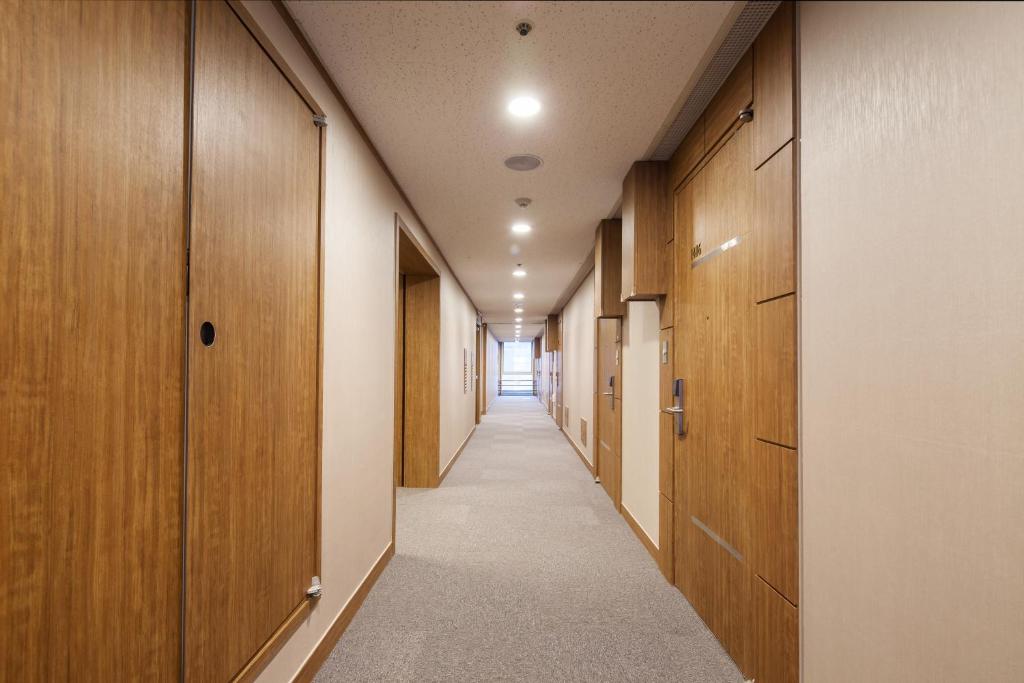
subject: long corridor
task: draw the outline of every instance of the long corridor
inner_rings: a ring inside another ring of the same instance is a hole
[[[655,564],[535,398],[502,397],[496,400],[442,486],[437,489],[398,489],[396,554],[315,680],[319,681],[647,681],[740,682],[740,673],[680,593],[665,581]]]

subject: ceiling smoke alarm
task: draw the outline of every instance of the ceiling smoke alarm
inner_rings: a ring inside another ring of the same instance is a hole
[[[527,208],[531,204],[532,200],[526,197],[521,197],[514,200],[517,205],[521,208]]]
[[[525,37],[532,31],[533,27],[532,23],[527,20],[521,20],[515,25],[515,30],[521,37]]]

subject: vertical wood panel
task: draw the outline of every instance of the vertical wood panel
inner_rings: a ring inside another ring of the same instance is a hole
[[[198,3],[196,29],[191,295],[189,328],[189,444],[186,627],[186,677],[191,680],[226,680],[238,672],[306,599],[304,594],[316,569],[318,414],[319,208],[320,136],[308,107],[227,4]],[[217,338],[209,348],[198,341],[202,322],[213,322]]]
[[[797,608],[790,604],[758,577],[752,577],[753,622],[754,626],[752,652],[757,683],[796,683],[800,680],[799,671],[799,620]]]
[[[710,150],[715,144],[729,129],[738,117],[740,111],[749,105],[753,99],[752,64],[752,50],[748,50],[740,60],[709,104],[705,112],[705,149]]]
[[[684,138],[670,160],[669,187],[673,189],[695,168],[706,152],[705,139],[705,118],[703,113]]]
[[[671,328],[674,324],[674,272],[675,268],[674,261],[675,252],[674,245],[674,239],[661,248],[661,275],[663,282],[661,289],[666,293],[658,298],[657,303],[659,310],[659,323],[661,329]]]
[[[395,350],[394,373],[395,377],[394,398],[394,486],[402,486],[403,476],[404,408],[405,378],[405,275],[397,273],[395,324]]]
[[[670,196],[668,192],[668,163],[660,161],[641,161],[633,164],[623,182],[622,217],[622,268],[621,299],[651,299],[665,293],[660,272],[664,245],[670,238],[671,225]]]
[[[796,298],[794,294],[756,305],[756,344],[754,374],[755,407],[754,412],[754,435],[758,438],[793,448],[797,446]]]
[[[674,497],[673,491],[674,473],[674,460],[673,453],[675,437],[674,430],[675,416],[661,411],[659,418],[659,491],[671,501]],[[669,328],[661,331],[659,338],[659,410],[673,405],[672,387],[674,374],[673,354],[674,356],[673,329]],[[667,343],[668,357],[666,363],[662,355],[662,350]]]
[[[626,311],[626,304],[620,300],[622,264],[621,233],[621,220],[604,220],[597,226],[595,241],[595,317],[622,317]]]
[[[797,454],[795,450],[758,441],[754,443],[752,470],[752,498],[751,511],[753,526],[753,541],[751,549],[751,563],[753,570],[793,604],[799,601],[798,564],[798,497]]]
[[[0,24],[0,288],[4,324],[0,354],[0,680],[175,680],[179,679],[184,358],[184,146],[189,9],[185,3],[33,2],[7,1]]]
[[[796,200],[794,188],[794,159],[795,151],[793,143],[789,144],[755,172],[755,236],[757,251],[754,300],[761,301],[794,292],[796,287],[795,237],[796,230],[794,210]]]
[[[753,48],[753,97],[755,113],[753,124],[754,136],[754,165],[759,166],[793,137],[794,124],[795,40],[795,2],[782,2],[756,39]]]
[[[597,427],[598,475],[604,488],[618,509],[621,502],[621,402],[614,394],[619,391],[619,365],[617,361],[621,331],[621,320],[617,318],[602,318],[598,320],[597,359]],[[614,382],[615,390],[611,390]]]
[[[440,277],[433,275],[406,275],[405,326],[406,331],[404,469],[404,485],[410,487],[437,487],[439,473],[440,423]]]

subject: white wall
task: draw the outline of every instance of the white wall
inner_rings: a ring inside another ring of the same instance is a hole
[[[802,614],[804,681],[1024,681],[1024,198],[1024,39],[1024,4],[802,3],[800,36],[802,92],[801,277]]]
[[[638,523],[657,548],[659,541],[659,349],[660,319],[657,303],[652,301],[628,302],[626,317],[623,321],[622,360],[622,429],[621,446],[622,468],[622,505]]]
[[[325,592],[309,616],[262,673],[260,681],[287,681],[295,674],[390,543],[392,531],[392,474],[395,262],[394,213],[398,212],[423,245],[429,241],[383,170],[269,1],[244,3],[288,63],[323,108],[328,118],[326,149],[323,440],[322,578]],[[442,374],[441,430],[443,463],[447,461],[474,424],[472,394],[462,395],[462,347],[473,348],[475,311],[446,269],[441,274]],[[430,249],[434,261],[440,264],[439,254]]]
[[[585,456],[589,463],[593,464],[594,424],[593,415],[595,332],[594,303],[594,274],[591,270],[562,311],[562,388],[563,406],[568,408],[569,419],[562,429]],[[580,421],[582,417],[587,423],[587,443],[583,446]]]
[[[440,441],[439,472],[443,471],[475,427],[475,387],[470,375],[468,385],[464,384],[464,357],[468,365],[469,354],[473,352],[476,341],[477,312],[472,304],[463,293],[458,283],[451,277],[442,277],[440,290],[441,304],[440,376],[441,384]]]

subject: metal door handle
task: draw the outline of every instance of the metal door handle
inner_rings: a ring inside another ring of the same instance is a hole
[[[674,406],[667,407],[663,408],[662,407],[662,411],[669,414],[684,414],[684,409],[680,407]]]
[[[614,392],[603,392],[602,395],[607,396],[613,396],[614,394]]]

